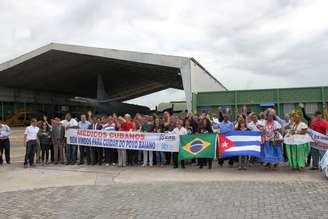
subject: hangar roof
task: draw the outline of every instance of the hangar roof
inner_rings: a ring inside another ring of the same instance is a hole
[[[0,86],[6,87],[36,90],[50,92],[57,92],[71,96],[77,96],[97,98],[97,77],[100,73],[102,77],[105,90],[110,98],[119,101],[124,101],[169,88],[183,89],[183,83],[181,73],[181,68],[192,60],[209,75],[220,87],[224,86],[218,81],[204,68],[192,58],[136,52],[72,45],[55,43],[51,43],[43,47],[37,49],[0,65]]]

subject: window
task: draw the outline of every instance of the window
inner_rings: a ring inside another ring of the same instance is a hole
[[[230,112],[231,112],[235,109],[230,105],[224,105],[220,106],[222,108],[222,110]]]
[[[284,114],[289,113],[290,113],[295,110],[295,104],[293,103],[287,103],[283,105],[283,110]]]
[[[316,103],[309,103],[305,104],[305,109],[306,113],[313,114],[314,114],[314,112],[318,110],[318,104]]]
[[[65,111],[63,112],[69,111],[69,107],[67,106],[61,106],[61,111]]]
[[[240,108],[238,109],[239,111],[237,112],[242,113],[240,112],[250,113],[252,111],[250,106],[248,105],[243,105],[238,107]]]

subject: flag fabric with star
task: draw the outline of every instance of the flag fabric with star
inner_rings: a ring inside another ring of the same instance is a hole
[[[179,160],[184,160],[198,158],[215,158],[216,152],[216,141],[217,139],[216,134],[212,133],[208,134],[184,135],[180,136],[179,157]]]
[[[257,131],[241,131],[235,130],[222,134],[218,135],[219,155],[220,158],[232,157],[237,156],[247,156],[260,157],[261,149],[261,133]]]

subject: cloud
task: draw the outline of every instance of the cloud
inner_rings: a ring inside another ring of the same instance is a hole
[[[328,2],[323,0],[259,0],[247,1],[243,0],[221,1],[196,1],[186,0],[152,1],[148,0],[128,1],[103,0],[95,1],[89,0],[73,1],[61,0],[55,1],[35,0],[26,2],[15,0],[1,0],[0,5],[0,23],[1,27],[0,56],[0,63],[51,42],[57,42],[166,54],[181,55],[195,58],[225,85],[229,89],[311,86],[325,85],[328,78],[327,70],[328,48],[327,34],[328,30]],[[154,94],[149,97],[139,98],[133,102],[155,106],[154,95],[157,101],[169,100],[165,97],[171,96],[173,100],[183,98],[183,92],[172,90]]]

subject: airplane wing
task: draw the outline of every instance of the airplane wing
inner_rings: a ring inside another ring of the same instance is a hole
[[[79,97],[75,97],[68,100],[75,102],[88,103],[108,103],[113,102],[119,99],[117,98],[108,99],[100,100],[91,98]]]

